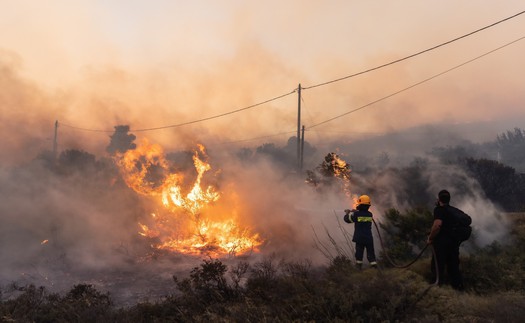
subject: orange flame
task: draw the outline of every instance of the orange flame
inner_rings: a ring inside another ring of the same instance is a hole
[[[350,165],[336,154],[333,154],[332,167],[335,176],[342,179],[343,189],[345,195],[350,198],[352,193],[351,194],[350,181]]]
[[[225,215],[215,214],[214,203],[221,199],[221,195],[211,184],[204,188],[202,184],[205,173],[211,170],[211,165],[202,160],[200,156],[207,157],[204,146],[199,145],[192,158],[197,175],[190,189],[184,189],[184,179],[192,176],[185,176],[180,173],[171,173],[169,164],[160,146],[149,144],[146,140],[141,146],[117,157],[116,162],[127,185],[138,193],[154,197],[160,197],[160,201],[164,209],[159,212],[153,213],[149,219],[150,225],[139,223],[140,230],[139,234],[154,241],[153,248],[180,252],[188,254],[195,254],[206,253],[215,255],[244,253],[256,250],[263,243],[258,234],[251,233],[249,229],[240,227],[236,209],[231,210]]]

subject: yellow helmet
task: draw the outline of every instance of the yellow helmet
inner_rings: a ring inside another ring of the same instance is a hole
[[[362,204],[371,206],[371,201],[369,196],[367,195],[362,195],[358,198],[357,203],[358,205]]]

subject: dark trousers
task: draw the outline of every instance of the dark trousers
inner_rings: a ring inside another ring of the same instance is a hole
[[[445,240],[432,243],[435,251],[435,256],[432,257],[431,266],[434,282],[436,278],[436,268],[435,261],[437,261],[438,284],[442,285],[444,282],[445,267],[452,287],[459,290],[463,289],[463,279],[459,267],[460,263],[459,256],[459,243],[452,240]]]
[[[365,244],[360,243],[356,243],[356,248],[355,257],[357,261],[361,261],[363,260],[364,252],[365,248],[367,253],[367,258],[370,263],[376,261],[374,247],[373,241],[369,243],[365,243]]]

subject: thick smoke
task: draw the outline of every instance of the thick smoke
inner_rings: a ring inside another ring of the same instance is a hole
[[[46,154],[15,167],[3,167],[0,178],[2,197],[0,205],[2,250],[0,260],[4,264],[0,277],[2,285],[32,282],[57,290],[67,289],[73,284],[84,282],[93,283],[102,289],[109,290],[121,301],[160,296],[169,289],[171,275],[178,272],[186,272],[207,255],[185,256],[171,252],[163,252],[150,247],[151,241],[139,235],[139,224],[159,209],[158,200],[139,194],[127,187],[111,159],[76,151],[62,151],[56,164]],[[328,236],[340,247],[352,249],[342,234],[342,229],[352,233],[352,227],[341,223],[342,210],[353,206],[354,198],[362,193],[372,196],[372,211],[380,222],[385,211],[393,206],[401,211],[415,206],[409,192],[413,189],[422,190],[427,198],[419,201],[430,209],[438,191],[445,188],[452,192],[452,204],[463,209],[474,218],[475,235],[472,242],[482,247],[496,240],[503,241],[508,229],[506,221],[499,210],[486,199],[477,183],[458,167],[443,164],[430,157],[408,166],[418,168],[417,183],[427,183],[422,187],[406,187],[410,173],[394,171],[383,162],[352,170],[348,192],[340,184],[316,189],[305,182],[306,177],[296,172],[295,165],[275,161],[283,154],[239,154],[239,149],[209,150],[209,162],[213,169],[205,179],[206,183],[213,183],[224,197],[209,208],[210,212],[225,213],[235,209],[241,225],[259,234],[264,241],[259,251],[241,257],[252,262],[274,255],[282,259],[299,261],[307,259],[316,265],[325,265],[329,260],[318,248],[319,240],[329,246]],[[166,152],[174,170],[185,171],[192,168],[190,152]],[[360,156],[358,151],[352,154],[352,147],[347,147],[344,159],[352,165],[352,160],[375,161],[374,156]],[[330,147],[318,147],[318,152],[308,158],[307,170],[321,164],[323,153]],[[236,257],[226,256],[225,260],[234,262]],[[128,286],[129,279],[135,282]]]
[[[115,178],[87,172],[77,172],[66,175],[56,174],[37,160],[28,165],[2,169],[0,180],[2,184],[1,226],[3,246],[0,258],[3,265],[1,276],[3,283],[19,280],[24,274],[45,277],[44,282],[37,278],[38,283],[59,284],[62,276],[68,277],[79,272],[107,269],[123,263],[126,256],[120,248],[130,245],[134,240],[137,229],[135,220],[142,209],[140,201],[116,184],[111,185]]]
[[[138,234],[138,223],[155,211],[156,202],[134,192],[123,183],[108,154],[118,149],[107,149],[115,125],[127,125],[138,141],[145,138],[160,144],[169,155],[193,149],[199,143],[209,144],[210,164],[220,172],[216,183],[228,199],[242,204],[241,223],[261,234],[265,240],[260,253],[251,255],[252,259],[273,254],[289,259],[308,258],[320,265],[328,260],[315,249],[315,233],[324,238],[325,231],[338,235],[342,210],[352,206],[354,195],[370,193],[378,220],[389,207],[404,209],[414,206],[399,174],[387,168],[405,167],[416,157],[426,158],[425,152],[436,144],[458,143],[465,134],[452,135],[450,129],[462,128],[470,138],[493,135],[516,126],[523,115],[522,67],[520,44],[501,55],[458,74],[452,74],[351,115],[312,129],[308,127],[367,104],[523,35],[518,21],[487,35],[482,45],[475,40],[405,65],[398,65],[360,78],[303,91],[302,104],[307,140],[318,149],[316,155],[306,156],[305,169],[314,169],[328,152],[337,151],[353,168],[349,197],[337,186],[319,191],[306,184],[287,159],[239,158],[239,146],[221,144],[296,130],[297,94],[222,118],[185,126],[138,132],[134,130],[181,124],[240,109],[295,90],[298,83],[308,86],[357,72],[414,53],[514,13],[511,7],[497,6],[496,10],[479,10],[480,15],[449,17],[450,7],[470,12],[472,8],[457,8],[457,2],[437,9],[414,2],[416,13],[407,18],[405,8],[388,3],[380,9],[350,2],[336,5],[279,2],[278,12],[265,5],[218,5],[210,11],[170,4],[159,18],[153,6],[116,8],[119,13],[130,13],[126,24],[115,27],[111,11],[87,1],[72,5],[62,1],[36,8],[34,2],[21,2],[16,6],[7,5],[0,15],[8,17],[12,27],[0,30],[5,48],[0,50],[0,138],[0,263],[0,284],[34,283],[60,290],[85,281],[135,298],[165,290],[174,271],[185,271],[202,259],[152,251],[150,244]],[[430,183],[420,189],[429,197],[422,203],[429,207],[440,188],[447,188],[453,193],[453,204],[473,215],[478,246],[505,237],[507,226],[498,209],[489,203],[475,182],[459,169],[432,160],[419,174]],[[187,10],[194,14],[220,10],[224,19],[190,19]],[[55,141],[64,157],[55,164],[50,151]],[[403,132],[405,128],[437,123],[435,127],[424,128],[424,133]],[[489,125],[510,118],[513,123],[488,131]],[[254,151],[266,141],[247,141],[246,146]],[[268,15],[274,16],[274,23],[268,25]],[[60,121],[56,139],[54,124]],[[186,32],[194,21],[193,33]],[[386,32],[384,26],[397,27]],[[172,18],[180,12],[184,17]]]
[[[474,241],[475,245],[482,247],[495,241],[504,242],[509,229],[508,224],[508,219],[503,216],[504,211],[489,201],[488,197],[483,192],[477,181],[469,176],[466,172],[457,166],[451,165],[445,165],[431,158],[420,170],[419,176],[421,181],[424,185],[413,187],[404,187],[415,183],[411,181],[405,181],[396,174],[389,172],[378,172],[378,176],[371,179],[373,187],[377,188],[376,209],[382,211],[392,207],[402,211],[422,205],[414,205],[409,192],[420,195],[427,196],[426,202],[423,206],[431,210],[433,207],[432,203],[437,199],[437,193],[443,189],[449,190],[452,196],[451,205],[458,207],[472,216],[475,233]],[[403,176],[411,176],[408,172]],[[379,219],[383,215],[379,211]]]

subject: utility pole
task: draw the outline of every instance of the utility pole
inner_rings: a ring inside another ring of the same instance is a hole
[[[299,169],[302,174],[303,165],[304,149],[304,141],[305,127],[303,124],[302,128],[301,145],[300,151],[301,151],[300,161],[300,165]]]
[[[56,120],[55,125],[54,133],[53,150],[53,157],[55,162],[56,162],[57,156],[57,149],[58,145],[57,141],[58,129],[58,120]]]
[[[297,131],[297,166],[299,171],[301,168],[301,139],[300,141],[301,135],[301,131],[300,133],[301,127],[301,85],[299,82],[298,89],[298,110]]]

